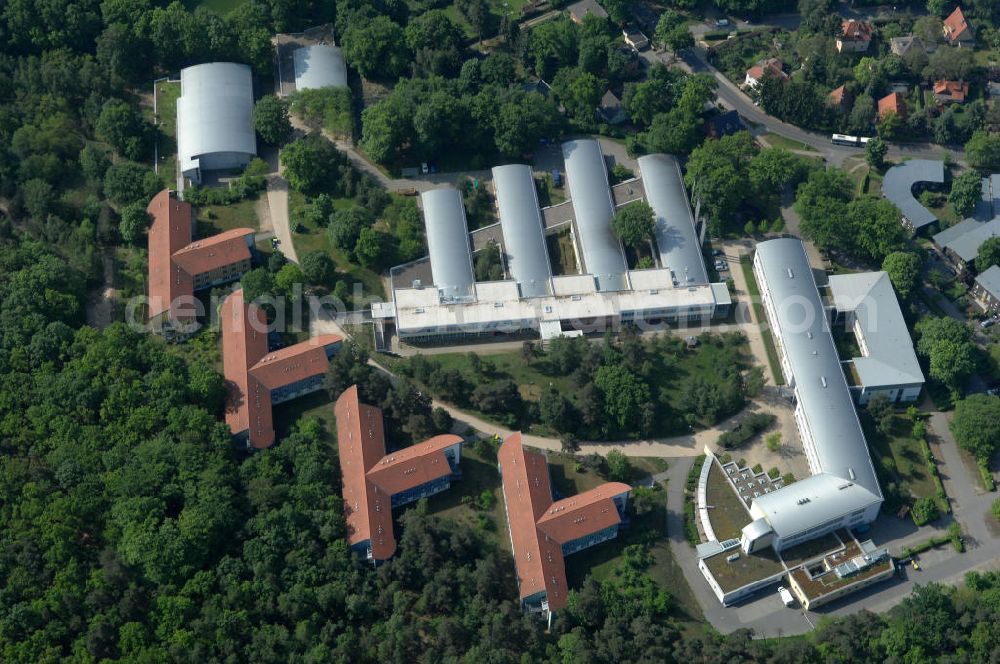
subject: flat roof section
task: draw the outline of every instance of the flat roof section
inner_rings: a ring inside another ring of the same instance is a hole
[[[866,388],[922,383],[924,379],[906,323],[887,272],[872,272],[829,276],[829,287],[836,309],[841,312],[853,312],[855,316],[868,354],[852,359],[861,384]]]
[[[914,185],[921,182],[944,184],[944,161],[912,159],[894,166],[886,172],[883,182],[883,195],[896,206],[914,229],[918,229],[937,221],[936,216],[915,198],[912,190]]]
[[[709,280],[700,243],[697,236],[694,217],[688,198],[679,164],[673,156],[664,154],[653,154],[640,157],[638,161],[648,201],[654,212],[656,240],[662,267],[670,269],[679,286],[708,284]]]
[[[421,196],[433,281],[442,302],[470,301],[474,296],[474,276],[467,223],[461,194],[455,188],[447,187],[422,192]]]
[[[576,140],[563,143],[562,148],[571,200],[574,210],[579,239],[583,255],[584,270],[596,277],[599,291],[618,291],[628,289],[627,268],[621,243],[612,230],[611,221],[614,214],[614,206],[608,181],[606,165],[599,143],[594,140]]]
[[[543,231],[543,223],[531,166],[513,164],[493,168],[492,172],[503,237],[503,243],[509,269],[520,290],[521,297],[537,297],[551,294],[551,269]]]
[[[340,47],[321,44],[315,44],[296,49],[293,53],[293,62],[296,90],[317,89],[329,87],[347,87],[347,69]]]

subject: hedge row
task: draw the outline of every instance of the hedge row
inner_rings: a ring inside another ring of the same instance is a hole
[[[706,460],[706,455],[700,455],[695,458],[695,462],[688,474],[685,487],[684,508],[684,530],[686,538],[692,546],[698,546],[701,542],[697,528],[695,502],[695,493],[702,468]]]
[[[726,449],[732,449],[742,445],[761,432],[773,424],[776,418],[772,413],[754,413],[742,419],[733,430],[723,433],[719,439],[719,444]]]

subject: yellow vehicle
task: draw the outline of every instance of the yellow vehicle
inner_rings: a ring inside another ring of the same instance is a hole
[[[912,562],[912,567],[913,565],[914,570],[920,571],[922,569],[921,568],[915,558]]]

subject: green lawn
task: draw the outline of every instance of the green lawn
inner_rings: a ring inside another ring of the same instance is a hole
[[[910,435],[911,423],[909,419],[898,415],[894,417],[893,425],[888,435],[877,432],[865,410],[861,418],[869,443],[877,452],[881,458],[891,458],[899,480],[914,498],[936,497],[936,486],[927,468],[927,464],[922,453],[920,443]]]
[[[337,268],[338,278],[346,280],[353,295],[353,284],[361,283],[363,291],[362,295],[367,297],[376,296],[381,299],[385,299],[385,293],[380,275],[373,270],[353,264],[344,253],[332,245],[324,228],[307,222],[301,224],[301,228],[295,224],[295,210],[305,204],[305,195],[293,190],[289,190],[289,214],[292,221],[292,237],[296,252],[300,258],[309,251],[321,250],[330,254]],[[334,200],[334,209],[342,209],[354,205],[353,199],[342,198]]]
[[[324,439],[333,442],[336,438],[336,431],[333,404],[325,390],[321,390],[274,406],[273,411],[273,424],[278,441],[290,433],[298,421],[305,417],[312,416],[319,418],[325,433]]]
[[[520,353],[507,351],[491,354],[477,353],[486,358],[495,365],[498,374],[506,374],[518,384],[523,398],[536,401],[540,396],[544,387],[550,384],[554,385],[560,392],[567,393],[574,391],[574,387],[570,377],[550,375],[543,372],[545,361],[535,360],[530,363],[526,362]],[[443,368],[455,368],[465,372],[472,372],[467,353],[449,353],[432,356],[434,360],[440,362]]]
[[[196,211],[198,237],[208,237],[224,231],[242,227],[253,228],[256,232],[261,227],[255,209],[257,198],[239,201],[228,205],[198,207]]]
[[[503,549],[509,551],[511,547],[506,519],[500,475],[495,461],[483,459],[467,444],[462,450],[460,465],[463,479],[452,483],[451,488],[428,499],[429,511],[443,518],[451,519],[465,527],[472,529],[479,529]],[[474,506],[484,492],[492,495],[492,507],[488,509],[478,509]]]
[[[808,145],[785,137],[775,133],[769,132],[762,137],[772,146],[790,150],[794,150],[810,152],[815,152],[815,149]]]
[[[718,464],[714,463],[709,473],[706,495],[707,504],[711,506],[709,513],[709,518],[716,536],[719,541],[739,538],[743,527],[750,523],[751,518],[742,501],[728,481]]]
[[[599,580],[607,579],[623,559],[622,552],[627,545],[647,543],[656,562],[644,572],[657,584],[668,591],[675,602],[674,617],[684,621],[702,621],[703,617],[699,606],[681,569],[674,559],[666,537],[666,492],[661,492],[656,507],[647,513],[635,516],[629,526],[621,530],[617,538],[571,555],[565,558],[568,585],[572,588],[579,588],[589,574]]]
[[[550,263],[552,267],[554,275],[569,275],[578,273],[578,269],[569,230],[546,236],[546,242],[550,259]]]
[[[455,369],[461,372],[471,384],[475,385],[497,379],[510,378],[517,384],[523,400],[537,402],[544,388],[551,384],[560,392],[572,398],[579,390],[570,377],[558,375],[551,369],[544,355],[527,362],[520,352],[505,351],[486,356],[496,369],[486,378],[477,376],[471,367],[467,353],[446,353],[433,355],[430,359],[440,365],[441,369]],[[649,387],[653,394],[665,394],[668,404],[679,401],[685,388],[683,379],[695,375],[704,376],[709,382],[722,381],[716,367],[732,364],[734,355],[732,348],[705,341],[692,351],[685,350],[672,354],[667,370],[652,376]],[[671,435],[691,431],[681,412],[667,421],[662,421],[656,435]],[[551,436],[556,432],[538,423],[522,429],[527,433]],[[465,410],[485,420],[508,426],[494,415],[469,408]],[[749,354],[745,341],[738,350],[739,361],[745,364]]]
[[[176,179],[176,101],[180,94],[180,81],[174,82],[161,81],[155,85],[156,91],[156,112],[159,124],[157,137],[158,171],[166,186],[174,188]]]
[[[576,472],[575,467],[578,463],[576,459],[570,455],[558,453],[550,453],[547,455],[553,492],[558,498],[564,498],[590,490],[608,481],[608,480],[594,472],[587,470]]]
[[[785,381],[780,366],[780,360],[769,329],[765,325],[766,319],[761,301],[760,291],[754,275],[749,257],[741,257],[740,265],[743,272],[755,317],[760,325],[764,345],[773,378],[775,385],[783,385]]]

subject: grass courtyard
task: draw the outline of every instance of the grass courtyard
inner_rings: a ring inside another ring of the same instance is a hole
[[[706,491],[706,501],[709,508],[709,519],[715,532],[716,538],[720,541],[739,538],[743,527],[750,523],[751,518],[742,501],[730,484],[723,471],[717,463],[713,462],[709,473]]]
[[[741,256],[740,267],[745,278],[755,318],[759,325],[774,384],[779,386],[785,383],[780,366],[780,362],[771,332],[766,325],[766,319],[761,300],[760,290],[755,278],[749,256]]]
[[[930,474],[919,443],[910,433],[912,425],[908,418],[898,415],[894,416],[892,426],[888,434],[883,434],[876,429],[867,412],[862,412],[861,419],[869,445],[876,451],[880,459],[891,459],[891,464],[882,463],[883,467],[887,465],[894,468],[895,474],[903,489],[908,492],[915,498],[933,497],[937,495],[934,480]]]
[[[177,150],[176,133],[176,101],[180,95],[181,87],[179,81],[161,81],[155,84],[156,112],[158,122],[157,147],[158,159],[157,170],[166,187],[175,188],[176,178],[176,154]]]
[[[488,361],[480,372],[475,369],[468,353],[444,353],[427,356],[427,361],[435,364],[438,371],[455,370],[473,387],[508,379],[515,383],[525,404],[514,420],[501,418],[513,412],[491,413],[478,410],[471,404],[461,405],[462,409],[480,418],[508,428],[518,427],[526,433],[555,437],[559,432],[543,424],[537,415],[527,415],[549,385],[575,402],[579,397],[580,387],[569,374],[560,373],[544,353],[527,360],[521,352],[502,351],[494,354],[476,353]],[[673,337],[656,338],[646,342],[656,346],[648,352],[665,354],[664,367],[648,376],[648,388],[662,403],[683,404],[688,386],[696,378],[724,389],[729,386],[728,379],[720,375],[718,367],[738,365],[748,368],[750,359],[747,343],[718,335],[711,337],[705,335],[696,349],[685,349],[680,339],[675,346],[670,343]],[[650,435],[659,437],[689,433],[694,428],[708,425],[697,418],[688,423],[687,412],[679,408],[657,420]],[[392,369],[406,373],[404,366],[409,360],[379,359]],[[635,431],[601,439],[614,439],[639,436]],[[433,393],[429,385],[421,385]]]
[[[346,281],[352,292],[354,284],[361,283],[364,297],[376,296],[381,299],[385,299],[385,292],[381,278],[377,272],[352,263],[345,253],[332,245],[325,228],[317,225],[308,220],[303,220],[295,211],[305,205],[305,196],[291,189],[288,195],[292,237],[296,252],[300,259],[307,252],[317,250],[325,251],[333,258],[338,274],[338,279]],[[338,210],[350,207],[355,204],[352,198],[334,199],[334,209]]]

